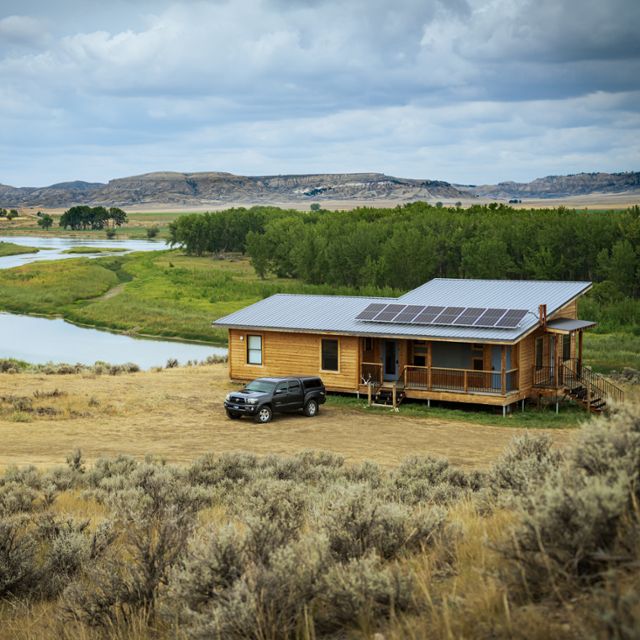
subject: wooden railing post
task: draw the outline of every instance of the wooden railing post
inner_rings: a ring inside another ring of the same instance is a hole
[[[467,393],[468,391],[468,371],[466,370],[464,371],[463,382],[464,392]]]
[[[502,345],[501,356],[501,391],[502,395],[506,395],[506,349],[505,345]]]
[[[587,412],[590,412],[591,408],[591,384],[590,380],[587,380],[586,385],[586,408]]]

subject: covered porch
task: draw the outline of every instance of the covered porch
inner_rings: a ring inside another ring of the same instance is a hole
[[[519,399],[520,386],[520,370],[518,366],[518,348],[514,345],[420,340],[400,340],[362,337],[361,342],[361,360],[360,369],[361,391],[365,391],[370,387],[377,389],[392,389],[410,398],[472,402],[503,405]]]

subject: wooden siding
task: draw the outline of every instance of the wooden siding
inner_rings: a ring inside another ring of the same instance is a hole
[[[548,318],[550,319],[567,318],[574,319],[578,319],[578,310],[577,306],[578,304],[577,300],[575,300],[557,311]]]
[[[321,371],[321,345],[322,335],[298,333],[240,331],[232,328],[229,332],[229,367],[231,380],[246,381],[260,377],[298,375],[320,375],[329,390],[344,391],[352,391],[357,390],[359,383],[360,355],[359,338],[348,336],[323,336],[339,341],[339,372]],[[247,363],[246,343],[248,335],[261,335],[263,339],[262,365],[251,365]]]

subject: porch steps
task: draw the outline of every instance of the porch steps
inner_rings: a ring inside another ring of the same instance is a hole
[[[387,406],[393,406],[393,390],[386,388],[379,388],[375,395],[375,404]],[[396,406],[399,406],[402,402],[406,395],[404,391],[400,389],[397,389],[396,394]]]
[[[566,389],[567,395],[587,409],[592,413],[601,413],[607,410],[607,401],[595,390],[593,390],[589,405],[587,408],[588,396],[586,387],[582,385],[579,385],[572,388]]]

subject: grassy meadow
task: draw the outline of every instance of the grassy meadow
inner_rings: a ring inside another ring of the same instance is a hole
[[[8,256],[25,254],[36,253],[40,250],[36,248],[24,246],[9,242],[0,241],[0,257],[4,257]]]

